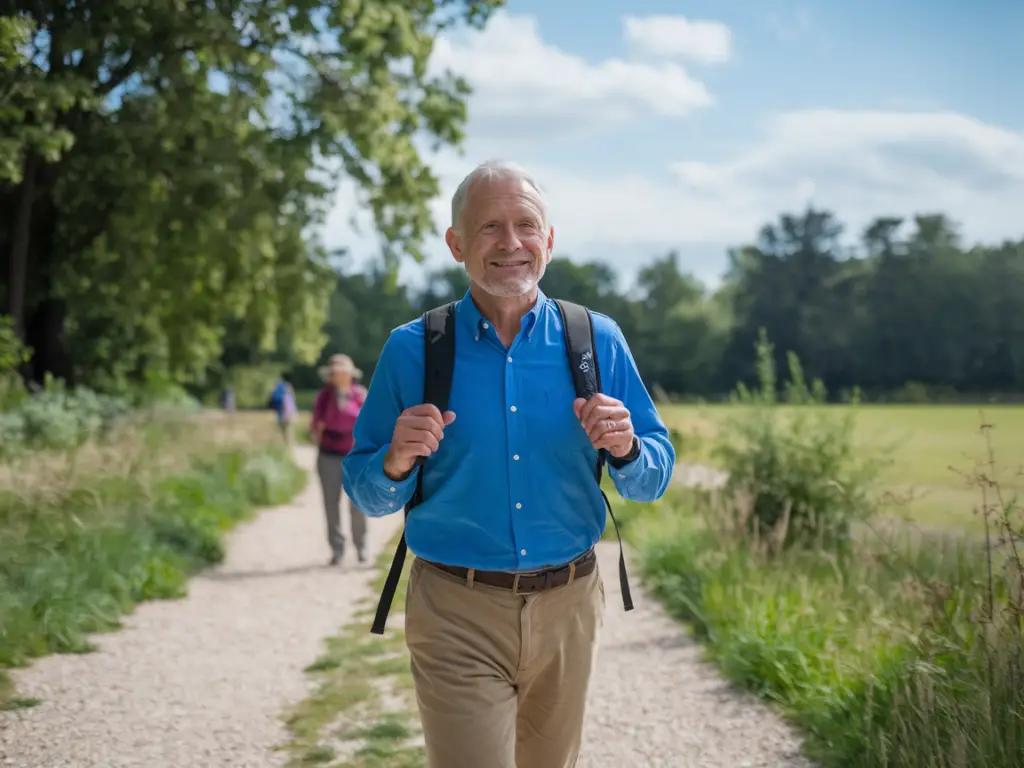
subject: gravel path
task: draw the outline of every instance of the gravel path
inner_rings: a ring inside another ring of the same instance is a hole
[[[636,567],[629,568],[635,610],[623,612],[618,579],[618,544],[604,541],[598,545],[599,561],[607,597],[606,616],[589,700],[583,752],[579,768],[810,768],[814,765],[800,755],[800,737],[760,701],[726,683],[712,665],[701,660],[701,648],[668,616],[657,602],[644,591]]]
[[[27,768],[280,768],[285,758],[273,748],[286,740],[279,713],[308,692],[303,668],[319,655],[323,641],[351,618],[356,600],[365,593],[372,572],[349,565],[340,570],[327,568],[321,500],[315,474],[293,504],[270,510],[231,533],[226,563],[192,580],[187,599],[139,605],[120,631],[96,637],[99,652],[78,656],[49,656],[14,674],[20,695],[44,700],[36,709],[0,713],[0,765]],[[601,542],[599,550],[607,592],[607,615],[593,686],[580,768],[811,768],[799,754],[799,738],[760,702],[724,683],[712,666],[700,660],[700,650],[642,589],[635,567],[631,572],[636,610],[623,613],[617,578],[617,544]],[[370,554],[375,555],[401,523],[401,515],[370,521]],[[695,468],[691,479],[684,468],[677,482],[714,484],[705,468]],[[297,459],[312,470],[314,449],[297,446]]]
[[[313,473],[305,490],[289,505],[269,510],[232,532],[225,564],[192,580],[187,599],[139,605],[119,632],[97,636],[98,652],[79,656],[52,656],[39,659],[29,669],[13,671],[19,694],[44,701],[34,709],[0,713],[0,765],[24,768],[268,768],[283,765],[283,753],[271,751],[287,739],[279,718],[283,708],[305,696],[309,687],[303,669],[321,653],[323,637],[335,634],[353,615],[355,600],[366,592],[372,571],[347,564],[341,569],[325,567],[329,556],[319,486]],[[373,558],[402,520],[396,515],[384,520],[371,520],[369,552]],[[296,446],[297,460],[311,470],[316,456],[312,447]]]
[[[623,612],[617,571],[619,551],[616,543],[603,541],[598,546],[599,560],[607,596],[605,623],[588,705],[589,709],[580,768],[621,768],[626,765],[651,768],[813,768],[814,764],[800,754],[801,737],[761,701],[725,682],[714,667],[701,659],[702,648],[668,616],[657,601],[644,591],[637,567],[628,568],[635,603],[633,612]],[[672,482],[691,487],[717,488],[725,483],[727,474],[712,467],[693,464],[677,464]]]

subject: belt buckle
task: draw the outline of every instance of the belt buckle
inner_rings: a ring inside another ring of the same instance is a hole
[[[520,594],[520,582],[522,577],[541,577],[545,583],[545,588],[547,588],[548,571],[534,571],[532,572],[519,572],[515,573],[513,582],[512,591],[513,595],[518,596]]]
[[[556,575],[560,574],[566,568],[568,568],[569,574],[567,585],[572,583],[575,579],[577,566],[577,562],[573,560],[566,566],[539,571],[521,573],[523,572],[517,572],[514,577],[512,589],[512,594],[518,596],[520,593],[520,581],[521,577],[540,577],[542,581],[542,588],[535,591],[543,591],[554,588]]]

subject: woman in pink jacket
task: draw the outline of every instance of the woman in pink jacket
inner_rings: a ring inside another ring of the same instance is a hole
[[[363,375],[348,355],[336,354],[330,358],[327,365],[319,369],[325,385],[316,396],[311,422],[311,429],[315,442],[319,448],[317,467],[322,489],[327,522],[328,541],[332,551],[331,566],[342,562],[346,540],[341,528],[340,509],[343,492],[342,479],[342,459],[353,447],[353,429],[361,406],[365,398],[366,390],[354,381]],[[351,531],[359,561],[365,563],[366,518],[362,511],[349,499]]]

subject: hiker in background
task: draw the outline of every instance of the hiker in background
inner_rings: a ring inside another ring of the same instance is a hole
[[[234,390],[230,385],[225,385],[222,390],[221,395],[221,407],[225,412],[232,413],[236,411],[236,398]]]
[[[272,392],[269,402],[269,407],[275,411],[282,435],[286,444],[291,445],[291,424],[297,413],[295,393],[286,373],[284,373]]]
[[[319,373],[325,384],[316,397],[311,420],[311,431],[315,443],[318,447],[317,468],[321,484],[327,523],[328,542],[332,550],[331,565],[342,562],[346,540],[341,528],[341,505],[343,493],[342,459],[351,450],[353,443],[353,429],[366,393],[365,389],[354,381],[363,375],[348,355],[336,354],[330,358],[327,365],[320,368]],[[351,531],[359,562],[366,561],[366,517],[352,500],[348,499]]]

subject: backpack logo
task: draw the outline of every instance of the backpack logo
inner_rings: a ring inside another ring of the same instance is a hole
[[[593,354],[592,351],[585,351],[581,356],[580,360],[579,369],[585,373],[589,372],[590,368],[590,364],[593,358]]]

